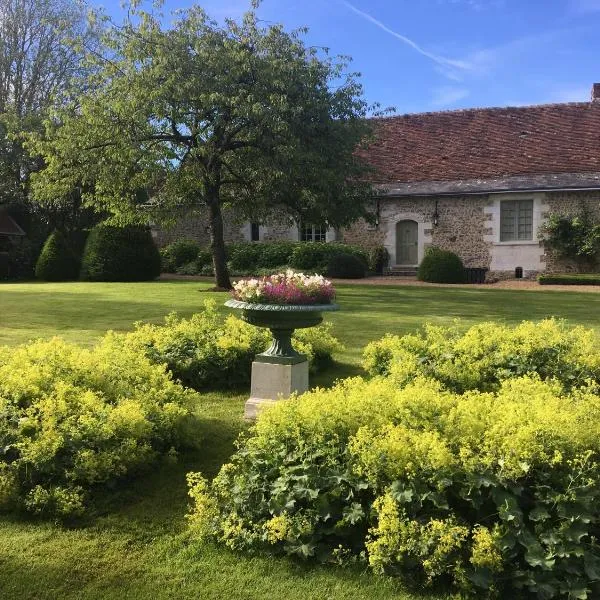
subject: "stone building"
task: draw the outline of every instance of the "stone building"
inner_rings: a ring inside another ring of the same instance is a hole
[[[487,268],[494,277],[511,277],[519,266],[527,278],[538,273],[575,270],[575,265],[559,261],[538,240],[538,231],[545,218],[552,213],[571,215],[586,211],[600,221],[600,84],[594,84],[590,102],[552,104],[536,106],[474,109],[393,116],[374,120],[375,139],[363,156],[375,169],[371,182],[380,194],[372,207],[376,223],[359,222],[345,231],[332,231],[323,224],[296,225],[285,222],[260,224],[238,223],[228,218],[228,236],[230,240],[267,241],[277,239],[291,239],[303,241],[343,241],[367,247],[382,244],[389,251],[391,268],[409,272],[419,264],[427,247],[432,245],[457,252],[467,267]],[[188,236],[206,242],[205,221],[199,217],[196,222],[182,220],[182,227],[189,226]]]

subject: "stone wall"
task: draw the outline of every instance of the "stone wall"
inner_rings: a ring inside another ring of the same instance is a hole
[[[551,214],[559,214],[569,216],[581,215],[586,210],[593,220],[600,222],[600,191],[579,191],[577,192],[553,192],[546,195],[547,212],[544,216]],[[550,248],[545,249],[545,272],[550,273],[564,273],[586,271],[592,270],[587,266],[579,264],[572,260],[559,258]]]
[[[522,266],[525,277],[534,277],[540,272],[575,272],[582,267],[573,262],[559,259],[550,249],[545,249],[537,239],[539,226],[548,215],[554,213],[569,215],[581,214],[586,209],[594,219],[600,221],[600,191],[592,192],[571,191],[528,194],[511,194],[472,196],[380,198],[378,226],[361,220],[336,234],[333,230],[328,235],[328,241],[338,240],[368,249],[383,244],[390,254],[390,266],[396,266],[396,224],[403,220],[415,220],[418,225],[418,261],[422,260],[425,250],[432,245],[455,252],[460,256],[466,267],[487,268],[491,277],[504,279],[514,277],[515,267]],[[503,199],[512,199],[520,196],[534,198],[534,239],[526,242],[505,243],[499,241],[499,206]],[[157,229],[153,232],[158,245],[163,246],[177,239],[186,238],[196,240],[203,246],[209,245],[208,220],[205,211],[193,216],[181,217],[174,229]],[[298,230],[287,219],[275,217],[260,227],[261,241],[298,240]],[[250,240],[250,226],[235,219],[230,212],[224,211],[225,235],[227,242]],[[434,227],[433,218],[437,210],[438,222]]]
[[[181,215],[176,223],[173,227],[167,228],[153,227],[152,232],[155,243],[160,247],[166,246],[174,241],[182,239],[189,239],[197,242],[203,247],[208,247],[210,243],[209,224],[208,212],[207,209],[200,209],[196,211]],[[244,229],[246,224],[234,218],[230,210],[223,210],[224,230],[224,235],[226,243],[243,241],[246,239]]]

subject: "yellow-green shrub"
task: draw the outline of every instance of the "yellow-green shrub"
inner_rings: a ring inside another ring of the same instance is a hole
[[[137,323],[135,331],[118,336],[126,346],[142,352],[153,362],[166,364],[175,377],[184,384],[195,389],[233,387],[249,383],[252,363],[255,356],[268,348],[270,341],[270,332],[266,329],[252,326],[233,316],[224,317],[218,313],[214,302],[207,301],[204,305],[204,309],[188,319],[180,319],[173,313],[167,317],[163,325]],[[313,372],[331,361],[333,353],[342,349],[341,345],[331,333],[331,324],[326,324],[313,328],[296,330],[293,339],[295,349],[307,356]]]
[[[146,358],[116,342],[115,336],[108,336],[96,347],[87,351],[58,338],[35,342],[14,348],[0,347],[0,509],[20,508],[35,513],[60,517],[75,516],[84,512],[93,493],[98,487],[146,468],[161,455],[180,445],[189,413],[187,405],[194,393],[173,382],[163,366],[151,364]]]
[[[196,474],[190,476],[190,493],[195,505],[191,518],[198,535],[211,535],[232,548],[250,551],[262,549],[332,562],[343,557],[367,561],[375,571],[409,576],[427,583],[451,582],[461,592],[477,594],[510,593],[517,589],[542,597],[596,597],[600,592],[600,547],[597,542],[600,519],[600,398],[596,387],[581,388],[565,396],[561,384],[524,376],[504,383],[494,392],[471,391],[461,395],[444,389],[439,382],[419,378],[401,390],[391,379],[348,380],[329,390],[315,390],[293,401],[281,403],[264,412],[232,458],[211,483]]]
[[[389,335],[367,346],[363,356],[365,369],[372,375],[390,375],[400,386],[423,375],[438,380],[450,389],[460,392],[473,389],[495,390],[503,380],[528,374],[537,374],[543,379],[557,379],[567,387],[582,385],[589,379],[600,382],[600,347],[595,333],[582,327],[569,327],[562,321],[549,319],[539,322],[525,322],[513,327],[491,322],[478,324],[463,332],[458,326],[450,327],[426,325],[422,333],[402,336]]]

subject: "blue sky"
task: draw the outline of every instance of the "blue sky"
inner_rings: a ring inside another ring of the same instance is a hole
[[[282,22],[288,29],[306,25],[309,29],[306,39],[308,44],[328,47],[332,53],[353,57],[353,69],[361,72],[366,98],[371,102],[379,101],[383,106],[394,106],[399,113],[454,109],[469,107],[519,105],[588,100],[592,83],[600,80],[600,0],[263,0],[258,12],[265,21]],[[198,2],[215,18],[239,17],[249,5],[248,0],[206,0]],[[166,10],[190,6],[190,1],[166,0]],[[113,12],[117,5],[105,0],[102,4]]]

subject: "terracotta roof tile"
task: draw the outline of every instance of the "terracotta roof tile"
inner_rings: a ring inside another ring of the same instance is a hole
[[[378,173],[371,178],[374,183],[384,183],[430,181],[447,181],[513,175],[600,172],[600,102],[586,102],[542,105],[525,107],[489,108],[413,114],[375,119],[375,141],[362,153]]]

